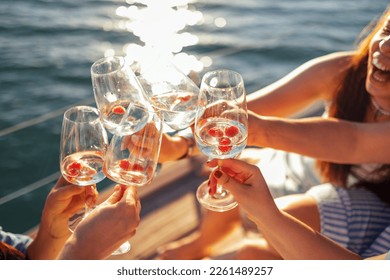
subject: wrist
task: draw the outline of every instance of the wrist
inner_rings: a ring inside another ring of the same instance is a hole
[[[69,232],[62,236],[53,236],[48,229],[41,225],[36,236],[32,243],[28,246],[27,253],[29,259],[36,259],[34,260],[44,259],[48,260],[57,258],[58,255],[62,249],[66,241],[70,235]]]

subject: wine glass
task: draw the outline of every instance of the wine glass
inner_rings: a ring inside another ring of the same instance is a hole
[[[101,113],[102,120],[105,127],[110,133],[114,134],[116,129],[128,110],[134,110],[133,105],[138,104],[145,106],[147,101],[141,85],[135,75],[130,66],[122,56],[112,56],[99,59],[91,65],[91,76],[95,100],[97,107]],[[142,119],[133,119],[129,113],[127,119],[121,125],[122,134],[126,132],[130,134],[137,129],[138,126],[143,126]]]
[[[200,151],[211,158],[223,159],[237,157],[245,147],[247,142],[248,119],[246,99],[246,94],[243,80],[240,74],[230,70],[223,69],[205,73],[203,78],[201,84],[198,102],[199,109],[195,121],[195,140]],[[219,212],[223,212],[232,209],[238,205],[231,193],[218,184],[215,194],[211,193],[207,182],[203,182],[197,189],[197,199],[207,209]]]
[[[157,166],[161,143],[162,131],[162,122],[157,113],[147,107],[136,105],[136,109],[139,114],[132,117],[137,118],[146,119],[144,126],[131,134],[121,132],[120,126],[116,131],[107,150],[103,168],[106,176],[117,183],[124,185],[134,185],[138,187],[143,187],[150,183],[154,176]],[[123,244],[113,253],[114,255],[121,254],[128,252],[131,247],[128,241]]]
[[[70,108],[64,113],[62,127],[60,146],[60,167],[63,177],[70,183],[80,186],[80,187],[98,183],[104,179],[103,166],[104,157],[108,144],[107,134],[100,119],[100,114],[97,109],[89,106],[76,106]],[[71,217],[69,221],[70,229],[73,230],[78,223],[89,210],[86,204],[87,209],[82,211]]]
[[[140,61],[136,69],[138,73],[137,77],[140,82],[151,105],[159,111],[165,124],[174,130],[181,130],[190,127],[194,122],[197,110],[197,102],[199,91],[199,87],[185,74],[169,60],[158,56],[157,59]]]

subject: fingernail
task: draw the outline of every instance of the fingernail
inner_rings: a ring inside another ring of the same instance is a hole
[[[216,172],[215,170],[214,176],[219,179],[220,178],[222,177],[223,173],[221,171],[217,170]]]

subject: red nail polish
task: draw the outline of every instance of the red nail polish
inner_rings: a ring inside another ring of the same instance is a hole
[[[214,176],[217,178],[221,178],[223,174],[222,173],[221,171],[217,170],[216,172],[215,170]]]

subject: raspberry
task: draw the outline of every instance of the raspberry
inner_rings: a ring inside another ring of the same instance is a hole
[[[119,115],[123,115],[126,111],[124,107],[120,105],[117,105],[113,107],[112,112]]]
[[[219,144],[222,145],[229,145],[231,144],[231,140],[227,137],[221,137],[223,138],[219,139]]]
[[[69,176],[74,177],[78,176],[80,174],[82,167],[83,166],[79,163],[77,162],[73,162],[67,166],[67,172],[66,172]]]
[[[131,168],[132,171],[142,171],[140,172],[144,171],[144,167],[141,165],[137,163],[135,163]]]
[[[130,167],[131,165],[129,161],[124,159],[125,160],[120,160],[119,165],[120,168],[126,171],[130,170]]]
[[[231,144],[231,140],[230,139],[226,137],[223,137],[219,139],[219,143],[220,145],[218,147],[219,150],[224,153],[229,152],[232,148],[233,147],[229,144]]]
[[[221,152],[225,153],[229,152],[232,148],[232,146],[220,145],[219,144],[218,148]]]
[[[236,136],[239,132],[239,130],[237,126],[231,125],[233,126],[230,126],[226,128],[225,129],[225,135],[229,137],[233,137]]]
[[[81,170],[82,166],[80,163],[76,162],[72,162],[72,163],[68,165],[68,169]]]
[[[219,138],[223,136],[224,134],[222,130],[218,128],[214,127],[212,129],[211,127],[208,131],[208,134],[213,137]]]
[[[176,98],[178,99],[182,102],[188,102],[191,98],[191,96],[190,95],[186,95],[182,94],[184,95],[180,95]]]

